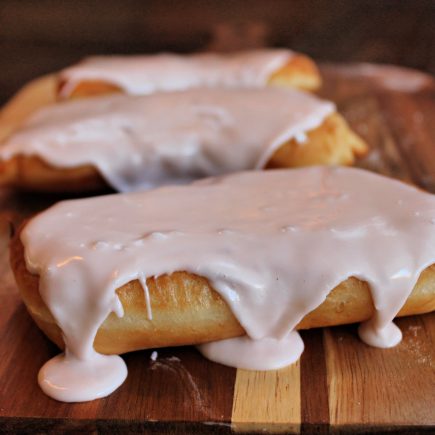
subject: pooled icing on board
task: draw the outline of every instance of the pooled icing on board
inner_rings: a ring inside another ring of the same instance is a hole
[[[263,167],[278,148],[289,140],[303,138],[307,132],[320,126],[328,115],[335,111],[334,104],[299,91],[269,88],[259,89],[195,89],[181,92],[163,93],[137,97],[118,95],[66,102],[42,109],[5,142],[0,149],[0,159],[7,160],[16,155],[35,155],[55,167],[68,168],[84,165],[93,165],[112,188],[122,192],[146,189],[166,184],[182,184],[200,178]]]
[[[111,312],[123,317],[123,309],[115,290],[129,281],[181,271],[187,271],[205,277],[223,298],[247,333],[246,337],[201,345],[200,350],[211,359],[233,366],[263,370],[282,367],[298,359],[303,349],[303,343],[295,328],[302,318],[322,303],[333,288],[350,276],[369,282],[376,313],[360,327],[360,337],[370,344],[382,347],[394,346],[401,338],[401,332],[392,321],[410,294],[421,272],[435,261],[435,197],[398,181],[358,169],[313,167],[301,169],[242,173],[200,181],[188,186],[165,187],[152,191],[61,202],[32,219],[21,232],[28,271],[40,275],[40,293],[62,331],[66,346],[66,354],[51,360],[40,370],[39,383],[48,395],[62,401],[83,401],[107,395],[122,383],[126,375],[126,368],[120,357],[99,355],[92,347],[97,330]]]
[[[74,90],[79,83],[86,81],[97,81],[112,84],[133,95],[141,95],[164,91],[175,91],[184,90],[196,87],[227,87],[231,88],[252,87],[260,87],[266,85],[272,74],[286,65],[295,56],[292,51],[285,49],[259,49],[229,54],[203,53],[184,55],[165,53],[154,55],[120,56],[98,56],[85,59],[78,64],[61,71],[60,78],[63,83],[60,93],[60,97],[68,97]]]

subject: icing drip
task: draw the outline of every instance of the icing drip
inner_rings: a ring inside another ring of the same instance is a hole
[[[166,54],[131,56],[110,56],[90,57],[79,63],[62,71],[60,77],[64,84],[61,90],[61,97],[68,97],[79,83],[85,81],[99,81],[109,83],[117,86],[129,94],[138,95],[148,94],[161,91],[177,91],[197,87],[260,87],[266,85],[270,76],[288,63],[294,55],[292,51],[284,49],[262,49],[229,54],[206,53],[187,55]]]
[[[334,105],[299,91],[265,88],[261,89],[227,90],[200,89],[138,97],[120,95],[67,102],[43,109],[30,119],[20,131],[10,137],[0,149],[0,158],[6,160],[16,155],[36,155],[56,167],[67,168],[90,164],[94,166],[111,186],[119,191],[141,190],[161,185],[186,183],[198,178],[263,167],[278,148],[292,138],[302,139],[307,132],[320,126],[326,117],[334,111]]]
[[[358,329],[358,333],[361,339],[366,343],[372,346],[382,348],[388,348],[393,347],[400,343],[402,338],[402,334],[399,328],[395,324],[390,322],[386,323],[378,323],[375,315],[374,318],[362,323]]]
[[[102,395],[117,387],[125,374],[116,359],[106,365],[120,374],[104,382],[104,387],[91,393],[95,364],[106,364],[93,349],[93,341],[97,330],[112,311],[122,315],[115,290],[129,281],[181,271],[186,271],[206,277],[223,298],[247,333],[247,337],[203,345],[199,348],[209,358],[234,366],[258,369],[277,368],[295,361],[304,348],[295,328],[302,318],[321,304],[332,289],[352,275],[369,283],[376,312],[374,316],[360,327],[360,337],[369,344],[382,347],[393,346],[400,341],[401,333],[392,321],[410,294],[421,272],[435,261],[435,197],[403,183],[358,169],[315,167],[301,169],[242,173],[198,182],[188,186],[173,186],[146,192],[62,202],[31,220],[21,233],[28,270],[40,275],[40,293],[63,332],[67,350],[65,356],[51,361],[41,370],[39,382],[48,394],[61,400],[85,400]],[[61,396],[57,392],[77,376],[76,366],[82,370],[83,382],[90,386],[83,396],[64,390]]]
[[[38,375],[38,381],[41,388],[47,395],[57,400],[65,402],[80,402],[93,400],[99,398],[105,397],[111,393],[123,383],[127,376],[127,368],[122,358],[116,355],[102,355],[94,352],[85,359],[80,359],[72,355],[66,354],[61,354],[50,360],[42,367]]]
[[[285,336],[279,339],[270,337],[254,340],[246,336],[238,337],[204,344],[197,346],[199,351],[206,357],[211,360],[222,364],[249,370],[268,370],[279,369],[289,365],[297,361],[304,350],[304,344],[299,334],[295,331],[292,331]]]
[[[152,313],[152,309],[150,299],[149,291],[148,287],[146,283],[146,278],[143,274],[139,276],[139,281],[143,287],[145,299],[147,314],[147,318],[151,321],[153,317]]]

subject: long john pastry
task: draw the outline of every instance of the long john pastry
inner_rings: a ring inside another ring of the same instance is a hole
[[[292,87],[310,91],[318,89],[321,83],[320,74],[313,60],[306,56],[287,49],[258,49],[225,54],[213,53],[200,53],[185,55],[165,53],[154,55],[120,56],[99,56],[87,58],[81,62],[60,72],[58,94],[60,98],[68,98],[85,97],[110,92],[122,92],[134,95],[141,95],[164,91],[177,91],[200,87],[225,87],[230,88],[274,86]]]
[[[51,75],[35,79],[18,92],[0,113],[0,140],[5,138],[18,127],[33,113],[42,107],[63,99],[84,98],[118,92],[134,95],[140,95],[163,91],[177,91],[197,87],[228,87],[232,88],[273,86],[292,87],[307,90],[315,90],[320,86],[321,80],[319,72],[313,60],[306,56],[287,49],[260,49],[229,54],[205,53],[186,55],[167,54],[126,56],[101,56],[88,58],[77,64]]]
[[[401,332],[392,321],[395,316],[428,312],[435,309],[435,197],[403,183],[358,169],[314,167],[288,171],[248,172],[204,180],[187,186],[172,186],[145,192],[61,202],[28,222],[11,243],[11,262],[21,293],[31,315],[43,331],[66,352],[45,363],[39,374],[40,387],[49,395],[61,401],[85,401],[105,396],[121,385],[128,373],[124,361],[116,354],[139,349],[170,345],[200,344],[199,349],[207,357],[218,362],[243,368],[264,370],[282,367],[296,361],[303,350],[303,342],[295,329],[317,327],[362,321],[358,334],[367,344],[380,347],[394,346],[401,341]]]
[[[331,103],[299,91],[270,88],[252,89],[223,89],[201,88],[177,92],[168,92],[136,97],[121,95],[106,96],[67,102],[42,109],[6,140],[0,150],[0,183],[46,191],[81,191],[94,190],[109,185],[119,191],[130,191],[173,183],[185,183],[198,178],[251,169],[260,169],[266,167],[292,167],[319,164],[352,164],[355,156],[366,153],[367,145],[353,133]]]

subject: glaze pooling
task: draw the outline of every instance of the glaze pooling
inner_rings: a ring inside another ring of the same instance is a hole
[[[358,169],[316,167],[301,169],[243,173],[201,181],[188,186],[165,187],[153,191],[62,202],[31,220],[21,233],[28,270],[40,276],[40,293],[64,333],[68,358],[74,358],[91,367],[98,356],[92,346],[96,332],[111,311],[122,315],[115,289],[132,280],[184,271],[206,277],[227,303],[249,337],[200,346],[202,352],[211,358],[235,366],[264,369],[280,367],[298,358],[303,347],[295,328],[302,318],[321,304],[332,289],[350,276],[369,282],[376,311],[375,315],[360,328],[361,337],[370,344],[384,347],[397,344],[401,337],[392,321],[410,294],[421,272],[435,261],[435,197],[400,182]],[[249,366],[251,355],[261,358],[262,351],[268,355]],[[234,343],[242,343],[243,355],[234,352]],[[279,346],[291,340],[294,346]],[[39,381],[44,382],[44,368]],[[56,397],[52,391],[44,389],[50,395]]]
[[[72,355],[61,354],[48,361],[41,369],[38,375],[38,381],[41,388],[47,395],[57,400],[65,402],[83,402],[105,397],[110,394],[124,382],[127,376],[127,368],[125,363],[122,358],[116,355],[103,355],[93,352],[93,354],[87,358],[82,359]],[[91,365],[89,362],[90,358],[92,361]]]
[[[196,87],[228,87],[232,88],[249,87],[260,87],[266,85],[270,76],[288,63],[295,56],[292,51],[284,49],[260,49],[230,54],[204,53],[188,55],[181,55],[165,53],[156,55],[124,56],[101,56],[88,58],[78,64],[63,70],[60,74],[60,78],[64,83],[61,90],[61,97],[68,97],[79,83],[86,81],[99,81],[112,84],[133,95],[141,95],[164,91],[175,91],[184,90]]]
[[[291,331],[282,338],[266,337],[254,340],[247,336],[236,337],[224,340],[207,343],[197,346],[202,355],[211,360],[222,364],[248,370],[272,370],[282,368],[294,363],[298,360],[304,349],[304,344],[299,334],[295,331]]]
[[[265,88],[232,90],[200,89],[138,97],[119,95],[67,102],[43,109],[31,118],[22,129],[10,137],[0,149],[0,158],[7,160],[16,155],[36,155],[55,167],[68,168],[89,164],[95,167],[113,189],[123,192],[146,189],[166,184],[183,184],[199,178],[263,167],[278,148],[292,138],[302,139],[307,132],[320,126],[335,109],[333,104],[298,91]]]

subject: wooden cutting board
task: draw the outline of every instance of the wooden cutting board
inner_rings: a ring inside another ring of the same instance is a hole
[[[355,325],[302,332],[306,348],[300,362],[281,371],[251,372],[226,367],[204,360],[194,348],[174,348],[158,350],[157,361],[150,360],[151,350],[124,355],[130,372],[127,381],[108,398],[81,404],[66,404],[57,402],[42,394],[36,382],[37,373],[43,363],[58,352],[33,323],[20,300],[7,261],[8,220],[18,221],[28,214],[44,208],[61,198],[2,191],[0,195],[0,389],[0,432],[59,432],[63,431],[167,433],[221,433],[258,431],[281,433],[301,432],[305,433],[391,431],[410,432],[420,431],[435,432],[435,313],[396,321],[404,333],[403,342],[394,349],[382,350],[368,347],[357,338]],[[371,152],[358,166],[416,183],[435,193],[435,84],[432,78],[410,71],[387,70],[367,65],[323,65],[322,70],[325,84],[320,94],[335,101],[352,126],[371,145]]]

